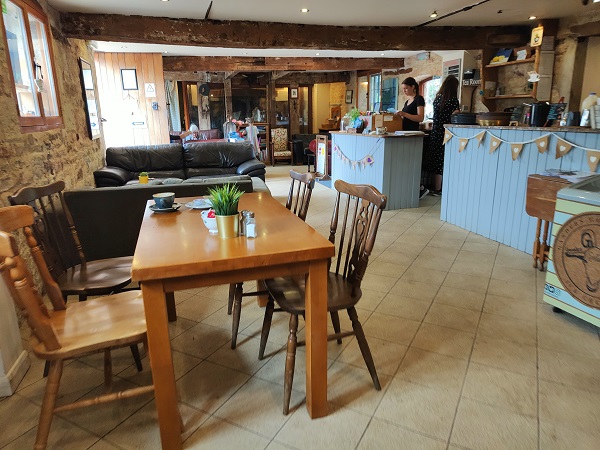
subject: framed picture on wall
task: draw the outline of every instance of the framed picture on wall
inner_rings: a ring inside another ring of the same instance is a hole
[[[98,115],[98,110],[95,95],[95,88],[91,64],[82,58],[79,58],[80,74],[80,78],[83,96],[85,111],[86,111],[88,131],[91,140],[99,138],[101,133],[100,128],[100,119]]]
[[[352,103],[353,99],[353,90],[346,90],[345,103],[348,104]]]
[[[298,89],[296,88],[291,88],[290,91],[290,97],[293,99],[297,99],[298,97]]]
[[[122,87],[123,90],[138,90],[138,86],[137,79],[136,69],[121,69]]]

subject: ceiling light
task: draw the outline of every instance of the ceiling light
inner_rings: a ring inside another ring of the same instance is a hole
[[[163,2],[167,2],[170,0],[160,0]]]
[[[531,17],[530,15],[528,19],[530,20],[534,20],[538,17],[532,15]]]
[[[436,18],[438,15],[437,11],[433,11],[430,15],[431,18]]]
[[[302,8],[301,11],[303,13],[308,13],[309,11],[310,10],[306,8]]]
[[[121,46],[122,49],[127,49],[127,46]]]
[[[382,53],[381,52],[380,56],[384,56],[386,54]]]
[[[316,56],[319,56],[320,54],[321,53],[316,53]]]
[[[247,55],[248,53],[247,52],[243,52],[243,55]]]

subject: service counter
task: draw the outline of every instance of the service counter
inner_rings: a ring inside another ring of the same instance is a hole
[[[418,207],[423,143],[423,132],[408,132],[404,135],[395,135],[391,133],[380,135],[358,134],[342,132],[331,132],[332,147],[331,152],[331,175],[333,182],[338,179],[355,184],[365,184],[372,185],[388,197],[387,210]]]
[[[548,128],[520,127],[486,127],[471,125],[447,125],[445,152],[441,219],[465,229],[531,254],[536,231],[537,219],[528,215],[525,210],[527,179],[530,174],[542,174],[549,169],[595,172],[600,158],[600,130],[576,127]]]

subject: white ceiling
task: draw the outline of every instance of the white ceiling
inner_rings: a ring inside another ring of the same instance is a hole
[[[531,23],[527,18],[534,14],[539,19],[558,18],[584,14],[600,9],[600,3],[582,4],[582,0],[490,0],[477,6],[472,6],[484,0],[422,0],[418,1],[402,0],[263,0],[246,1],[238,0],[213,0],[208,18],[212,20],[233,21],[239,20],[324,25],[353,26],[414,26],[430,20],[430,15],[435,9],[439,17],[469,6],[473,8],[435,22],[432,26],[487,26],[520,25]],[[153,16],[176,18],[204,19],[210,0],[171,0],[166,2],[159,0],[100,0],[94,1],[68,0],[48,0],[49,5],[60,11],[72,12]],[[212,56],[301,56],[316,57],[316,50],[290,49],[235,49],[153,45],[147,44],[97,42],[98,51],[119,52],[161,52],[168,51],[169,55]],[[417,52],[384,51],[375,52],[341,51],[329,51],[319,50],[319,57],[405,57]],[[302,13],[300,8],[309,8],[309,13]]]

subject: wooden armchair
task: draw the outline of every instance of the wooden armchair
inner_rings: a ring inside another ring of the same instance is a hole
[[[292,180],[286,204],[286,208],[296,214],[300,219],[305,220],[308,210],[312,193],[315,183],[315,175],[311,173],[302,174],[292,170],[290,170],[290,176]],[[242,297],[251,296],[267,295],[267,291],[247,292],[243,293],[243,283],[230,284],[228,304],[228,314],[233,314],[232,321],[232,333],[231,348],[235,350],[237,343],[237,338],[241,314],[241,307]],[[261,352],[264,354],[264,347]],[[262,284],[261,280],[258,284]],[[260,359],[263,359],[261,354]]]
[[[355,335],[376,390],[381,388],[372,356],[355,308],[362,295],[360,288],[375,241],[380,219],[388,199],[372,186],[362,185],[353,185],[337,179],[334,186],[338,192],[331,223],[329,240],[335,245],[337,240],[335,267],[328,273],[328,310],[333,316],[335,334],[328,335],[328,340],[336,340],[340,343],[342,337]],[[299,281],[292,278],[279,278],[264,280],[269,293],[269,303],[266,308],[260,346],[264,349],[270,328],[274,301],[285,311],[289,312],[290,316],[284,387],[284,399],[283,412],[288,415],[294,372],[296,347],[305,343],[297,343],[298,317],[305,314],[305,288],[304,279]],[[352,324],[353,331],[339,332],[339,319],[336,327],[337,312],[346,309]],[[336,236],[338,229],[340,233]]]
[[[30,343],[32,352],[38,357],[50,362],[50,367],[40,413],[35,449],[45,449],[54,413],[89,406],[97,406],[103,403],[153,392],[153,385],[139,387],[119,392],[110,393],[112,386],[112,376],[111,349],[135,345],[146,340],[146,325],[142,295],[140,291],[131,291],[77,303],[65,305],[59,286],[53,280],[41,254],[41,250],[31,231],[34,221],[33,209],[28,206],[14,206],[0,209],[0,223],[4,229],[25,228],[27,238],[54,309],[48,309],[33,284],[32,277],[19,253],[15,238],[7,232],[0,232],[0,268],[16,307],[22,311],[32,332]],[[65,361],[98,352],[104,352],[104,364],[105,386],[109,393],[90,399],[81,400],[66,405],[56,406],[58,389]]]
[[[290,144],[288,140],[288,132],[287,128],[271,128],[271,139],[270,143],[271,157],[273,167],[277,161],[283,160],[287,160],[291,165],[293,161],[293,153],[290,148]]]

